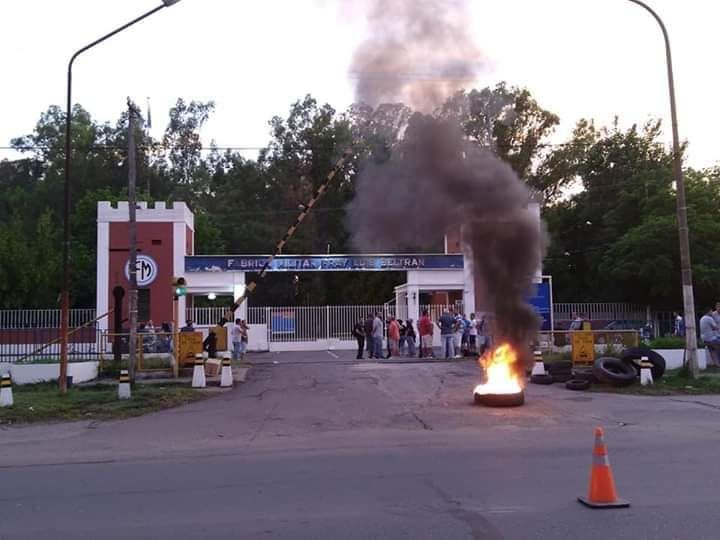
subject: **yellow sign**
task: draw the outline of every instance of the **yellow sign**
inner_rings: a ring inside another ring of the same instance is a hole
[[[178,334],[179,338],[179,345],[178,349],[179,353],[179,364],[181,365],[187,362],[194,362],[195,355],[203,353],[203,338],[201,332],[181,332]]]
[[[574,331],[570,333],[571,337],[572,357],[573,363],[593,363],[595,354],[594,343],[594,336],[592,331]]]

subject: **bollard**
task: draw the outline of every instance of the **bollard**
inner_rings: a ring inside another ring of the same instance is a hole
[[[231,362],[230,358],[225,357],[222,361],[222,367],[220,387],[233,387],[233,376],[232,371]]]
[[[192,382],[192,388],[206,388],[206,378],[204,368],[204,364],[203,355],[196,355],[194,366]]]
[[[534,364],[530,375],[546,375],[546,370],[542,356],[541,351],[536,350],[534,353]]]
[[[14,403],[12,387],[12,381],[11,377],[9,373],[4,374],[0,380],[0,407],[12,407]]]
[[[640,381],[642,386],[652,385],[654,382],[652,374],[652,370],[653,364],[648,361],[648,357],[642,356],[640,363]]]
[[[122,369],[120,373],[118,388],[118,399],[122,400],[126,400],[131,398],[131,391],[130,384],[129,373],[127,369]]]

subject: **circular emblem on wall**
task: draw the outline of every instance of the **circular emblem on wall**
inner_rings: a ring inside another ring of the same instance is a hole
[[[137,285],[142,287],[150,285],[156,278],[158,274],[158,266],[155,260],[151,257],[147,255],[137,255],[136,260],[136,269]],[[130,281],[130,261],[128,260],[125,266],[125,276],[128,281]]]

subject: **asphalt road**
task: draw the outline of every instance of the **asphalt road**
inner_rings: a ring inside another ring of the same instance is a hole
[[[707,539],[720,537],[720,472],[718,468],[720,397],[649,398],[570,392],[559,386],[528,388],[526,406],[513,409],[488,409],[471,405],[471,392],[478,378],[474,362],[446,364],[360,364],[344,353],[257,355],[247,383],[218,397],[184,407],[126,421],[101,423],[91,422],[0,429],[0,538],[215,538],[344,539],[647,538]],[[595,511],[580,506],[575,499],[586,492],[595,425],[604,425],[618,491],[633,502],[630,509]]]

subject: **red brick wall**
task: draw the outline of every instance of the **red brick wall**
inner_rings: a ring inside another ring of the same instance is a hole
[[[158,265],[158,275],[154,281],[149,287],[151,299],[150,314],[154,323],[157,327],[163,322],[172,320],[172,308],[171,283],[173,271],[173,223],[137,223],[137,238],[138,254],[150,255]],[[115,286],[119,285],[128,290],[129,284],[124,272],[124,268],[129,256],[128,223],[118,222],[110,223],[109,240],[110,251],[109,258],[109,290],[110,306],[112,310],[113,299],[112,290]],[[123,300],[123,319],[128,316],[127,302],[128,298],[127,293]]]

